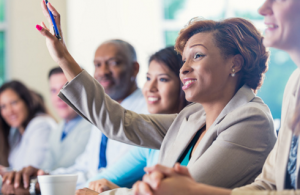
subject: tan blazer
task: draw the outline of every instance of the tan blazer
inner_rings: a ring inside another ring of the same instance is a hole
[[[222,187],[232,188],[244,185],[253,182],[256,176],[260,173],[264,162],[275,143],[276,139],[274,131],[273,122],[269,109],[260,98],[256,97],[249,87],[243,86],[230,101],[222,111],[207,132],[196,149],[188,165],[189,169],[195,181]],[[112,100],[105,94],[103,89],[100,84],[85,71],[83,71],[62,89],[59,96],[79,113],[89,121],[97,126],[109,138],[130,144],[156,149],[160,149],[160,154],[159,163],[170,167],[174,165],[194,136],[197,131],[205,125],[206,115],[202,106],[196,102],[188,106],[178,114],[162,115],[143,115],[124,109],[116,102]]]
[[[293,117],[296,105],[296,101],[299,94],[300,86],[300,71],[298,67],[291,76],[286,86],[284,94],[282,106],[281,127],[279,133],[278,139],[273,149],[267,159],[263,167],[262,173],[256,178],[255,182],[250,185],[234,190],[232,194],[269,194],[266,192],[252,192],[255,190],[277,190],[269,193],[272,194],[300,194],[300,190],[298,191],[287,190],[283,191],[285,186],[285,177],[286,175],[288,158],[293,134],[290,127],[291,118]],[[296,175],[297,188],[300,189],[300,177],[299,173],[300,161],[300,143],[298,147]],[[244,192],[249,189],[251,192]]]

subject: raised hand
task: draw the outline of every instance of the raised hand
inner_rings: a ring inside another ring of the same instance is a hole
[[[68,81],[70,81],[82,71],[80,67],[69,53],[64,42],[63,35],[63,33],[61,29],[60,16],[59,12],[51,5],[51,3],[46,4],[43,0],[41,3],[42,9],[44,15],[48,21],[49,25],[51,26],[50,29],[42,22],[41,25],[37,25],[36,27],[39,32],[46,38],[46,44],[49,52],[54,61],[62,68]],[[54,36],[54,33],[52,27],[53,25],[50,17],[48,11],[47,6],[52,13],[54,17],[58,30],[62,38],[63,39],[59,40]]]

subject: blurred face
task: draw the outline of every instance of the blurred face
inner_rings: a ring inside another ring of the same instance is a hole
[[[67,81],[67,80],[63,73],[57,73],[59,74],[54,74],[50,77],[49,82],[50,87],[51,101],[57,112],[59,116],[60,117],[65,120],[70,120],[76,117],[77,116],[76,112],[63,101],[57,95]]]
[[[185,46],[182,57],[184,63],[180,71],[180,78],[184,86],[182,88],[185,93],[186,99],[191,102],[195,102],[202,103],[217,100],[223,97],[229,84],[230,76],[232,69],[232,58],[227,56],[226,60],[221,53],[220,49],[214,44],[214,38],[211,32],[207,33],[200,33],[196,34],[189,39]]]
[[[259,13],[265,17],[265,24],[268,26],[265,32],[264,45],[269,47],[273,47],[284,50],[288,50],[295,46],[299,47],[300,41],[300,0],[265,0],[265,2],[261,8],[259,9]]]
[[[154,60],[150,62],[149,69],[147,75],[147,80],[143,88],[143,94],[146,100],[149,113],[154,114],[168,114],[175,113],[179,112],[179,104],[180,82],[178,78],[167,66],[161,63]]]
[[[129,55],[120,45],[112,43],[107,43],[100,46],[97,50],[95,54],[94,60],[94,64],[95,68],[94,77],[103,87],[106,93],[113,99],[118,101],[119,100],[126,97],[135,82],[135,80],[132,81],[130,77],[135,76],[132,69],[132,63],[128,55]]]
[[[1,93],[0,96],[0,103],[1,115],[6,122],[6,123],[12,127],[18,128],[22,127],[23,122],[27,119],[28,115],[28,111],[27,107],[25,103],[18,95],[14,90],[10,89],[7,89]]]

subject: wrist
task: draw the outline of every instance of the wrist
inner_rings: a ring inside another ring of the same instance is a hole
[[[82,70],[81,68],[74,59],[68,52],[65,56],[65,58],[63,59],[58,63],[59,65],[62,69],[66,77],[69,82],[78,75],[78,74],[82,72]]]

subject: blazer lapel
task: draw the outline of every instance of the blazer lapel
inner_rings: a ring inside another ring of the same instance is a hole
[[[169,149],[167,153],[168,157],[167,158],[169,163],[166,163],[170,166],[174,166],[174,165],[178,160],[181,156],[184,151],[194,137],[198,130],[202,128],[205,124],[206,118],[204,111],[200,111],[202,112],[197,112],[193,114],[188,118],[185,118],[181,125],[174,143],[172,145]]]

